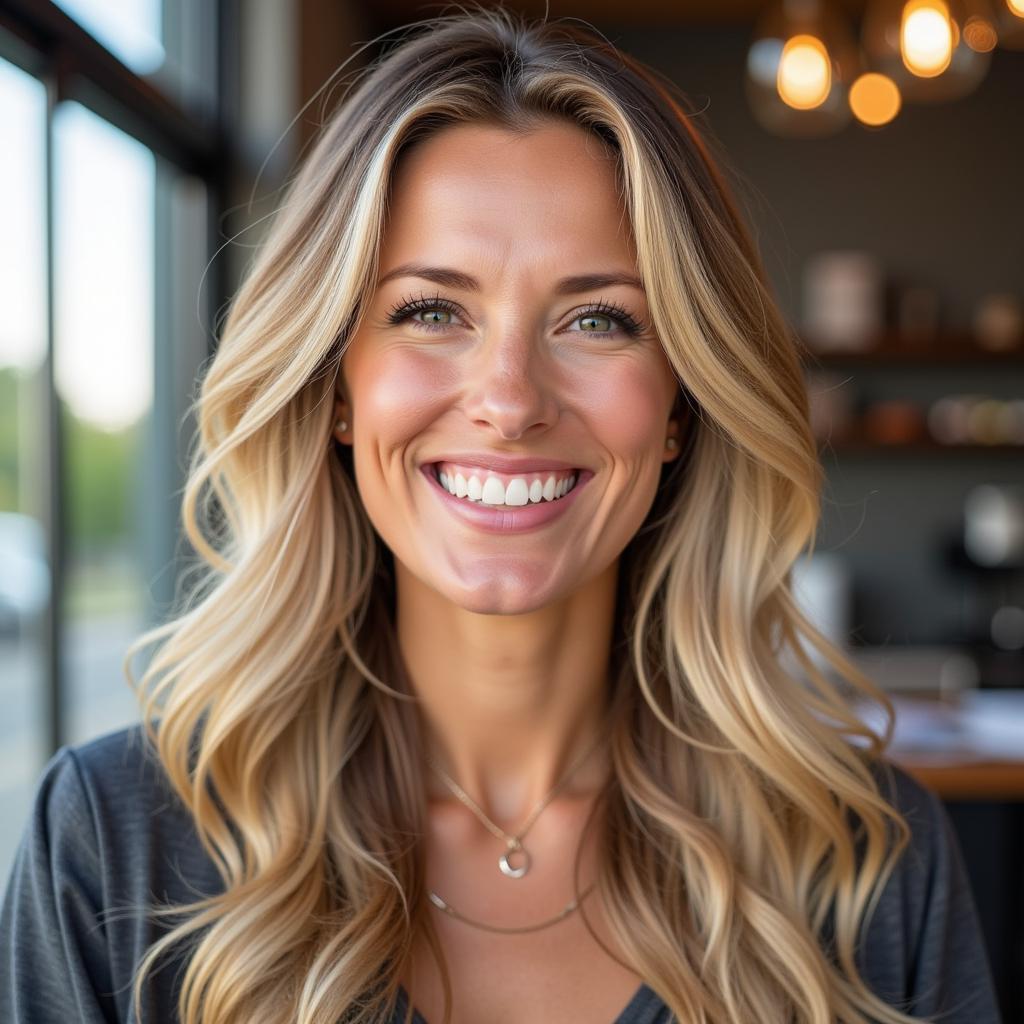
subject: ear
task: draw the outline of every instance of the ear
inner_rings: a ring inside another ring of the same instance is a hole
[[[343,442],[350,440],[352,419],[350,407],[339,384],[334,391],[334,401],[332,425],[332,436],[337,440]],[[345,422],[345,429],[339,429],[339,422]]]
[[[666,442],[663,462],[675,461],[682,449],[684,440],[691,427],[691,422],[693,418],[693,408],[682,385],[680,385],[680,390],[676,397],[666,429]]]
[[[686,430],[690,428],[694,415],[694,408],[695,402],[685,386],[681,385],[673,407],[672,417],[678,424],[681,434],[685,434]]]

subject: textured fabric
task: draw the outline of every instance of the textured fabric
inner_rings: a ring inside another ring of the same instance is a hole
[[[5,1024],[95,1024],[139,1021],[131,995],[131,974],[146,948],[171,926],[131,911],[156,899],[180,903],[222,891],[222,884],[183,807],[172,792],[138,724],[77,746],[60,748],[43,770],[0,907],[0,1020]],[[909,819],[914,839],[883,894],[856,958],[869,986],[886,1000],[915,1015],[952,1024],[1001,1024],[975,907],[955,835],[940,800],[897,767],[880,773],[884,790]],[[162,958],[143,995],[142,1024],[175,1022],[180,962]],[[670,1012],[654,991],[642,985],[614,1024],[670,1024]],[[401,1022],[408,998],[402,990],[392,1022]]]

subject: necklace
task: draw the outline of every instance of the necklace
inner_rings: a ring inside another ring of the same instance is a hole
[[[592,883],[580,896],[578,900],[571,900],[562,911],[550,918],[538,924],[525,926],[511,927],[503,927],[491,925],[472,919],[461,914],[434,892],[430,889],[429,896],[433,904],[450,916],[473,926],[493,932],[508,933],[521,933],[539,930],[552,926],[571,914],[595,887],[597,883]]]
[[[496,837],[505,841],[506,848],[499,858],[499,868],[502,873],[511,878],[521,878],[526,874],[532,861],[521,841],[541,812],[565,784],[569,778],[590,755],[604,737],[602,732],[593,744],[571,766],[551,791],[541,800],[528,817],[524,826],[514,835],[510,835],[493,822],[461,787],[427,754],[427,760],[454,793]],[[509,857],[516,854],[522,855],[522,863],[517,867],[512,867]]]
[[[505,841],[506,849],[499,859],[499,869],[508,877],[519,878],[527,873],[531,860],[521,841],[540,813],[568,780],[571,775],[590,755],[604,737],[602,732],[596,740],[562,777],[556,785],[531,812],[525,824],[516,835],[510,835],[493,822],[461,787],[427,754],[427,760],[457,797],[462,801],[495,836]],[[491,925],[463,915],[434,891],[429,889],[429,898],[434,905],[450,916],[478,928],[499,933],[524,933],[543,929],[558,923],[572,913],[595,887],[597,883],[592,883],[578,898],[570,901],[558,914],[537,924],[525,926],[507,927]],[[522,854],[523,862],[517,867],[512,867],[508,858],[514,854]]]

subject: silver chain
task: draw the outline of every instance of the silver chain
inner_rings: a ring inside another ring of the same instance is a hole
[[[515,878],[522,877],[529,868],[530,858],[521,841],[541,812],[566,783],[570,777],[591,754],[605,736],[603,731],[579,759],[575,761],[545,798],[535,807],[518,833],[511,836],[493,822],[462,788],[428,754],[426,760],[440,775],[454,793],[496,837],[505,841],[506,850],[499,859],[499,869],[508,876]],[[596,886],[595,881],[578,898],[571,901],[556,915],[538,924],[518,927],[505,927],[490,925],[468,917],[460,913],[433,890],[428,891],[433,904],[448,915],[478,928],[494,932],[507,933],[518,933],[534,931],[552,926],[571,914]],[[517,852],[523,854],[524,862],[519,868],[512,868],[508,860],[509,855]]]
[[[596,881],[583,891],[578,900],[573,900],[556,915],[538,924],[518,927],[503,927],[491,925],[466,917],[457,911],[432,890],[428,893],[433,904],[450,916],[481,929],[495,932],[508,933],[519,933],[535,931],[552,926],[571,914],[596,886]]]
[[[585,750],[584,754],[574,762],[551,791],[541,800],[528,817],[524,826],[514,835],[509,835],[488,817],[475,801],[450,777],[432,757],[426,756],[428,763],[434,768],[457,797],[470,809],[495,837],[503,840],[506,844],[506,850],[499,859],[499,867],[502,872],[510,877],[522,877],[528,869],[531,860],[520,842],[542,811],[567,782],[570,777],[592,753],[604,737],[602,731],[591,746]],[[522,853],[526,862],[519,868],[511,868],[508,862],[509,855],[516,852]]]

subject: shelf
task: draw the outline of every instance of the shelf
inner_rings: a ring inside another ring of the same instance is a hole
[[[1016,367],[1024,371],[1024,344],[1019,344],[1017,348],[1005,351],[992,351],[981,347],[967,334],[948,334],[937,336],[930,342],[910,341],[892,334],[881,337],[875,347],[862,351],[817,351],[805,340],[807,350],[803,356],[804,367],[811,370],[842,366],[899,367],[987,365]]]
[[[1019,457],[1024,456],[1024,444],[963,444],[957,445],[943,444],[925,439],[918,441],[902,443],[886,443],[852,439],[847,441],[819,443],[819,454],[832,457],[856,455],[870,456],[883,455],[918,455],[930,457],[941,455],[969,455],[973,457],[990,454],[996,456],[1015,455]]]

